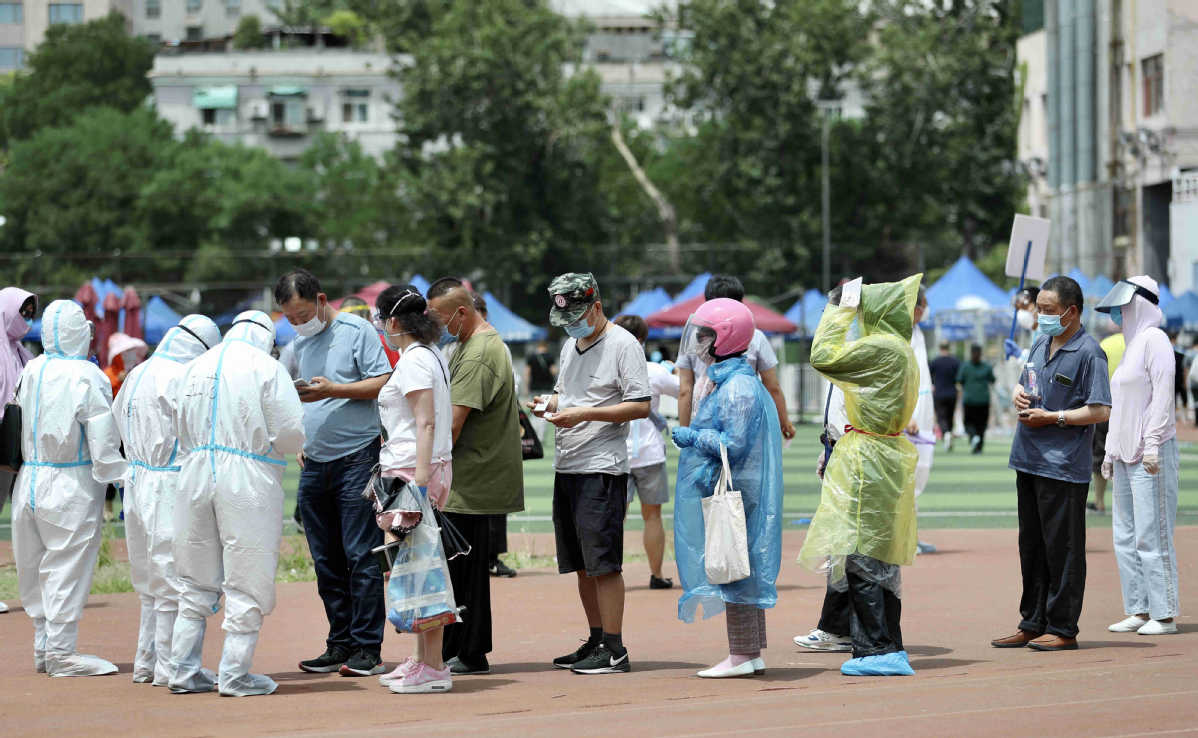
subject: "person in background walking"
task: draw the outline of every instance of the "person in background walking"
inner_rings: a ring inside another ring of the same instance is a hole
[[[996,381],[991,365],[982,360],[982,346],[973,343],[970,353],[970,360],[960,367],[956,381],[961,384],[965,430],[970,439],[972,453],[980,455],[983,451],[985,434],[988,426],[990,409],[990,387]]]
[[[933,386],[933,400],[937,422],[943,438],[945,451],[952,451],[954,419],[959,396],[957,378],[961,363],[951,352],[951,348],[948,342],[941,342],[939,349],[939,355],[928,364]]]
[[[634,495],[639,495],[641,514],[644,523],[643,540],[651,571],[649,589],[670,589],[674,580],[663,577],[662,569],[665,546],[665,533],[661,515],[661,506],[669,501],[669,483],[666,465],[666,447],[662,432],[666,423],[658,414],[661,395],[677,397],[679,385],[678,378],[659,363],[648,361],[647,366],[650,389],[652,394],[650,417],[631,422],[628,437],[628,454],[630,462],[630,481],[627,504],[631,505]],[[641,317],[633,315],[621,315],[613,322],[629,332],[644,346],[648,333],[648,326]]]
[[[1146,636],[1178,633],[1175,617],[1179,613],[1178,562],[1173,540],[1178,500],[1179,462],[1173,406],[1175,364],[1167,336],[1159,328],[1163,319],[1157,283],[1146,275],[1119,282],[1095,309],[1109,313],[1126,338],[1126,353],[1111,381],[1112,407],[1102,469],[1104,478],[1113,478],[1113,539],[1122,587],[1125,619],[1108,627],[1111,632],[1136,632]]]
[[[1080,286],[1069,277],[1058,276],[1045,281],[1037,298],[1041,338],[1031,347],[1029,360],[1037,374],[1036,397],[1027,394],[1027,371],[1014,391],[1014,404],[1020,415],[1011,449],[1009,466],[1016,471],[1019,527],[1018,543],[1023,586],[1019,609],[1021,619],[1015,634],[990,641],[995,648],[1029,647],[1041,651],[1075,650],[1086,577],[1085,544],[1085,509],[1092,462],[1092,426],[1109,418],[1111,401],[1105,353],[1082,326],[1083,295]]]

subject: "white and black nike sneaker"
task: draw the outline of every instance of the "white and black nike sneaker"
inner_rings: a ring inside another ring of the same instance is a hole
[[[597,674],[626,673],[631,671],[629,655],[626,649],[623,654],[617,657],[604,643],[599,643],[591,653],[581,660],[573,664],[571,671],[578,674]]]

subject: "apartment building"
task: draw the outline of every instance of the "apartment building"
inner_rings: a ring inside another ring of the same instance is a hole
[[[41,0],[2,0],[0,4],[0,74],[23,68],[27,56],[42,41],[49,26],[53,24],[77,24],[104,17],[115,10],[130,18],[132,0],[68,0],[64,2]]]

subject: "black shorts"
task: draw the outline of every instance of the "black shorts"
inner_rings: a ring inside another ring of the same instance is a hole
[[[568,573],[583,570],[592,577],[622,572],[623,535],[628,476],[597,473],[585,474],[556,473],[554,483],[553,512],[559,573]]]

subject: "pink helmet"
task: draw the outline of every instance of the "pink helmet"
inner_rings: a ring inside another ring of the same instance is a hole
[[[755,321],[749,308],[739,301],[727,298],[717,298],[703,303],[691,317],[690,325],[696,329],[709,328],[715,332],[714,352],[717,357],[723,357],[743,352],[748,349],[755,332]]]

